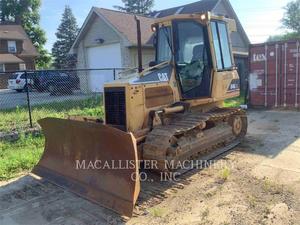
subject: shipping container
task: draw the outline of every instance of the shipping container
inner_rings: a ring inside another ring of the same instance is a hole
[[[278,107],[299,107],[300,97],[299,72],[299,59],[300,61],[299,52],[299,46],[300,40],[295,41],[275,42],[251,45],[249,52],[249,69],[250,67],[249,80],[250,105],[256,107],[265,107],[269,108]]]

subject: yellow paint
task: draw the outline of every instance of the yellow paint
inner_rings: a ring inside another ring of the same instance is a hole
[[[176,72],[174,68],[169,82],[140,84],[130,84],[129,80],[121,80],[105,85],[105,87],[125,87],[126,94],[127,131],[134,132],[148,127],[148,118],[150,110],[160,110],[173,104],[180,101],[184,101],[190,104],[191,110],[206,111],[214,107],[222,107],[225,99],[239,96],[239,90],[228,93],[227,91],[231,82],[239,77],[235,68],[229,71],[218,72],[217,69],[213,43],[211,29],[207,29],[209,30],[208,34],[213,64],[212,75],[212,89],[210,97],[190,100],[183,100],[180,89],[175,74]],[[147,108],[145,102],[145,91],[147,88],[160,87],[164,87],[167,86],[171,87],[173,94],[173,102],[167,105],[161,105],[157,107]],[[200,16],[204,14],[178,15],[173,15],[165,18],[159,19],[155,22],[160,25],[172,26],[172,20],[177,19],[192,19],[200,23],[210,27],[210,19],[222,20],[227,22],[229,31],[234,31],[236,28],[235,21],[225,18],[222,16],[215,16],[209,13],[205,13],[205,20]],[[138,76],[142,77],[150,69],[148,68]],[[158,65],[155,67],[159,67],[162,65]]]

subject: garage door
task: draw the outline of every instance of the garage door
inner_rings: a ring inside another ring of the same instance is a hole
[[[88,68],[90,69],[113,68],[121,68],[121,55],[120,44],[110,44],[112,45],[107,45],[96,47],[92,47],[87,49],[88,63]],[[109,70],[100,71],[96,70],[93,70],[89,72],[89,87],[90,91],[97,92],[103,92],[103,87],[104,83],[110,82],[113,81],[113,71]]]

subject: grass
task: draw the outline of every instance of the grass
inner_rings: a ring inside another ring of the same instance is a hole
[[[32,113],[33,125],[37,127],[37,121],[42,118],[49,117],[64,118],[70,115],[81,115],[88,116],[103,117],[104,113],[102,105],[102,99],[99,95],[88,99],[82,100],[69,100],[61,102],[57,102],[46,104],[38,105],[32,107]],[[24,131],[30,127],[29,120],[28,111],[27,107],[16,107],[18,108],[7,110],[0,110],[0,132]],[[237,107],[243,104],[244,98],[242,94],[240,97],[229,99],[225,101],[225,107]]]
[[[18,141],[14,142],[0,141],[0,180],[7,180],[17,176],[20,173],[26,171],[30,171],[40,158],[43,151],[44,141],[44,137],[42,136],[34,137],[21,135],[21,137]],[[37,126],[37,121],[42,118],[49,117],[64,118],[70,115],[74,115],[93,116],[101,118],[103,117],[104,113],[102,105],[102,98],[98,96],[83,100],[71,100],[63,102],[58,102],[40,105],[32,107],[32,117],[34,126]],[[15,109],[0,111],[0,132],[23,131],[30,127],[29,126],[28,111],[26,107],[17,107]],[[231,100],[227,100],[225,104],[229,107],[233,107],[241,104],[243,98],[239,97]],[[162,209],[155,208],[150,211],[154,216],[161,217],[165,213]],[[221,173],[221,178],[226,180],[230,174],[229,168],[225,168]]]
[[[251,208],[255,208],[257,205],[258,204],[257,199],[256,197],[252,195],[248,195],[247,197],[249,204]]]
[[[275,194],[279,194],[283,192],[283,186],[276,183],[268,179],[264,179],[263,182],[263,186],[262,184],[263,189],[265,192],[269,192]]]
[[[231,173],[230,169],[228,167],[224,167],[220,172],[220,178],[224,180],[224,181],[228,180],[229,177]]]
[[[30,135],[25,137],[23,134],[17,142],[0,141],[0,181],[7,180],[16,177],[20,172],[30,171],[40,158],[43,151],[44,141],[44,136],[36,136],[34,137]]]
[[[242,94],[241,96],[230,99],[225,100],[224,107],[238,107],[243,104],[244,104],[244,97]]]
[[[205,219],[209,214],[209,210],[207,207],[202,213],[202,219]]]
[[[61,102],[57,102],[35,106],[32,107],[32,113],[33,125],[37,127],[37,122],[39,119],[47,117],[64,118],[70,115],[81,115],[88,116],[103,117],[102,98],[98,96],[83,100],[70,100]],[[0,111],[0,119],[1,117],[0,126],[0,132],[22,131],[30,127],[29,121],[28,110],[26,107],[17,107],[16,109]]]
[[[15,142],[4,141],[0,141],[0,181],[7,180],[16,177],[22,172],[31,171],[34,166],[39,160],[42,154],[44,147],[44,136],[21,135],[20,139]],[[93,116],[101,118],[103,117],[102,99],[99,97],[95,97],[84,100],[60,102],[35,106],[32,109],[33,122],[34,126],[37,126],[37,121],[42,118],[49,117],[63,118],[69,115]],[[26,108],[17,108],[13,110],[0,111],[1,122],[0,120],[0,132],[23,131],[29,128],[28,112]]]
[[[150,207],[149,212],[153,217],[163,217],[166,213],[166,209],[160,208],[151,208]]]

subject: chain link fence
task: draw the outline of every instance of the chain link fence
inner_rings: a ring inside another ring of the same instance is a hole
[[[72,115],[87,116],[102,117],[104,113],[102,103],[103,84],[120,78],[120,72],[125,69],[119,68],[105,68],[103,69],[62,70],[16,71],[18,72],[5,72],[0,74],[0,133],[22,132],[33,129],[38,128],[37,120],[47,117],[65,118]]]

